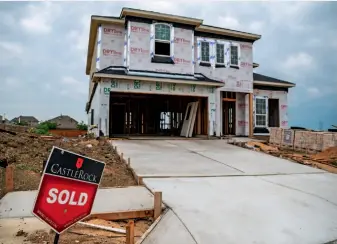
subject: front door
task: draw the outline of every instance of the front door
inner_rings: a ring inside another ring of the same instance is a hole
[[[223,134],[226,135],[235,135],[235,101],[223,101]]]
[[[125,104],[111,104],[110,109],[110,131],[110,135],[126,134],[125,133],[125,121],[126,113]]]

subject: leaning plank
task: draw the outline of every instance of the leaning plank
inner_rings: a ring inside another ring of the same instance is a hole
[[[97,218],[105,220],[116,220],[131,219],[140,218],[153,217],[154,215],[154,210],[152,209],[144,209],[142,210],[124,211],[120,212],[106,213],[99,213],[90,215],[89,219],[93,218]]]
[[[122,229],[109,227],[100,225],[93,224],[80,221],[81,222],[77,222],[77,224],[80,224],[85,226],[94,228],[99,229],[100,229],[113,232],[124,234],[126,234],[126,230]]]
[[[191,112],[193,109],[194,104],[195,103],[192,102],[188,103],[188,104],[186,108],[183,124],[181,131],[181,132],[180,136],[187,137],[188,137],[190,125],[191,117],[190,119],[191,115],[190,117]]]
[[[188,134],[188,137],[192,137],[195,123],[197,111],[198,109],[198,102],[195,102],[193,107],[191,108],[193,108],[191,116],[190,126]]]

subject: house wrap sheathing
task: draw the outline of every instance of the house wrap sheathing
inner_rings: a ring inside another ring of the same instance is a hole
[[[100,23],[96,21],[97,27],[95,37],[95,45],[92,53],[90,67],[87,71],[90,76],[88,112],[88,120],[90,124],[95,124],[104,135],[110,135],[109,128],[111,118],[110,103],[109,99],[112,94],[142,94],[188,96],[192,97],[207,98],[207,128],[207,134],[219,136],[224,134],[223,127],[224,121],[223,108],[224,92],[230,92],[235,93],[235,134],[245,136],[250,135],[250,124],[253,123],[255,128],[256,107],[254,102],[252,119],[250,120],[249,102],[250,94],[254,93],[253,100],[266,98],[266,108],[268,112],[268,98],[279,98],[280,127],[288,128],[287,101],[287,89],[279,91],[272,89],[273,85],[269,84],[267,88],[264,83],[262,89],[254,89],[253,74],[253,40],[258,40],[260,36],[254,36],[249,42],[242,38],[229,39],[220,35],[204,35],[203,27],[191,28],[190,24],[181,26],[167,22],[170,27],[170,49],[169,60],[162,61],[162,57],[156,57],[154,47],[155,25],[146,21],[127,19],[126,16],[123,24],[109,24],[107,18]],[[205,65],[201,59],[201,45],[204,41],[209,43],[209,64]],[[233,45],[238,48],[238,66],[233,68],[230,64],[230,49]],[[220,65],[216,62],[216,44],[224,44],[224,63]],[[264,127],[268,128],[268,115],[265,115],[266,122]]]

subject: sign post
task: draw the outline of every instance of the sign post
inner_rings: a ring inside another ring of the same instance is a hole
[[[56,233],[54,244],[58,244],[59,234],[61,233],[79,221],[90,215],[91,211],[98,187],[100,183],[105,165],[105,163],[67,151],[57,147],[53,147],[43,173],[32,213],[38,218],[48,224]]]

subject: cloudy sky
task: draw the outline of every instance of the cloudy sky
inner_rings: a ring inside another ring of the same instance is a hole
[[[297,87],[290,90],[289,99],[289,117],[290,125],[305,126],[313,128],[328,127],[337,122],[337,2],[314,3],[296,2],[273,3],[267,2],[223,2],[205,3],[194,1],[194,3],[179,1],[178,5],[172,1],[139,2],[0,2],[0,114],[6,113],[8,118],[20,115],[32,115],[42,120],[65,114],[86,122],[85,106],[88,96],[88,78],[85,74],[85,66],[90,18],[92,14],[119,16],[122,6],[199,18],[203,19],[206,24],[261,34],[263,38],[254,44],[254,61],[260,64],[256,72],[296,83]]]

